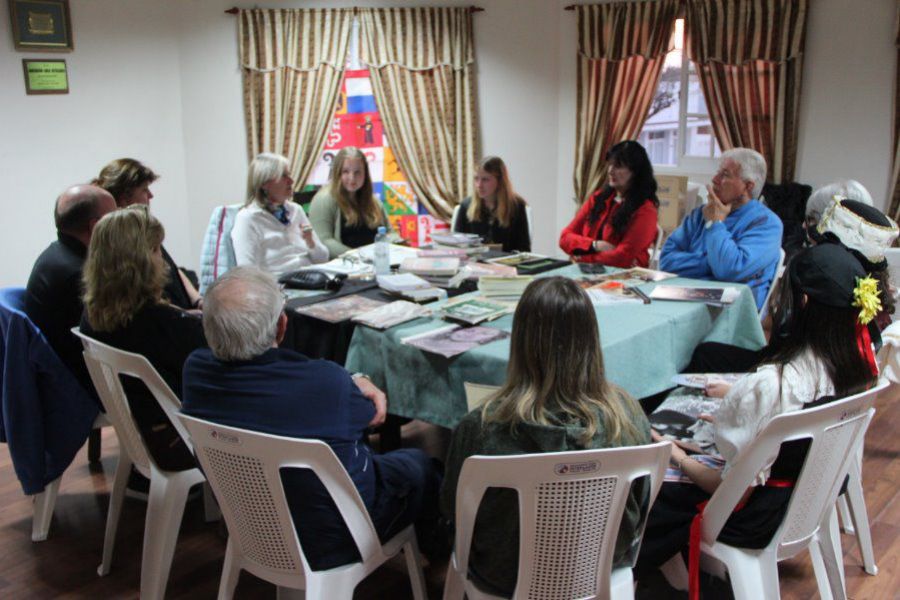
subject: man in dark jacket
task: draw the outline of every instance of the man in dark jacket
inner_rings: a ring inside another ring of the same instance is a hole
[[[25,310],[30,319],[42,332],[54,350],[87,391],[94,395],[93,387],[82,356],[82,344],[69,330],[79,324],[83,310],[81,281],[82,271],[94,225],[106,214],[116,209],[115,201],[110,193],[94,185],[76,185],[63,192],[56,201],[54,215],[58,238],[41,253],[34,265],[26,287]]]

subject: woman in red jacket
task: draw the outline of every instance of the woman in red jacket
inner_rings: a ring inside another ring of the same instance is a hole
[[[572,222],[561,232],[559,246],[577,262],[591,262],[626,268],[636,266],[647,267],[649,262],[648,250],[655,240],[657,233],[657,209],[659,202],[656,195],[657,185],[653,175],[653,170],[645,149],[636,141],[630,140],[614,145],[606,156],[609,165],[608,184],[596,192],[584,203]]]

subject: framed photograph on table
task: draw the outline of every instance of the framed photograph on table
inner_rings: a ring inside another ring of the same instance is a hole
[[[73,50],[74,45],[68,0],[8,0],[14,43],[16,50],[34,51],[67,52]]]

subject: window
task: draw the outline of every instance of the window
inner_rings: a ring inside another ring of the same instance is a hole
[[[423,245],[431,242],[430,234],[434,231],[449,228],[446,223],[430,215],[417,198],[404,174],[400,171],[383,129],[380,114],[375,103],[368,69],[359,59],[359,22],[355,20],[352,28],[344,79],[342,83],[340,100],[323,153],[305,186],[303,191],[310,191],[328,182],[331,162],[340,149],[347,146],[357,146],[366,157],[375,195],[383,202],[393,229],[413,246]]]
[[[673,49],[667,55],[657,92],[652,101],[648,118],[638,138],[639,142],[646,148],[653,166],[711,172],[715,170],[715,159],[721,152],[715,138],[696,68],[684,51],[684,19],[677,19],[673,36]]]

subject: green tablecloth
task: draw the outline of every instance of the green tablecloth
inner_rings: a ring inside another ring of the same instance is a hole
[[[619,305],[596,307],[607,377],[638,399],[671,387],[671,378],[687,365],[694,348],[703,341],[717,341],[752,349],[760,348],[765,342],[753,296],[749,288],[742,285],[675,278],[666,280],[664,284],[714,287],[736,286],[742,289],[739,298],[725,308],[712,307],[698,303],[655,301],[649,305],[628,303]],[[382,332],[363,326],[356,326],[346,362],[348,371],[366,373],[388,396],[390,413],[422,420],[449,428],[453,428],[467,411],[463,383],[470,382],[499,385],[505,381],[510,339],[493,342],[449,359],[401,344],[400,339],[447,325],[441,319],[417,319]],[[512,314],[485,325],[508,331],[512,329]],[[543,274],[579,277],[580,271],[574,265]],[[644,284],[641,289],[648,293],[656,284]]]

